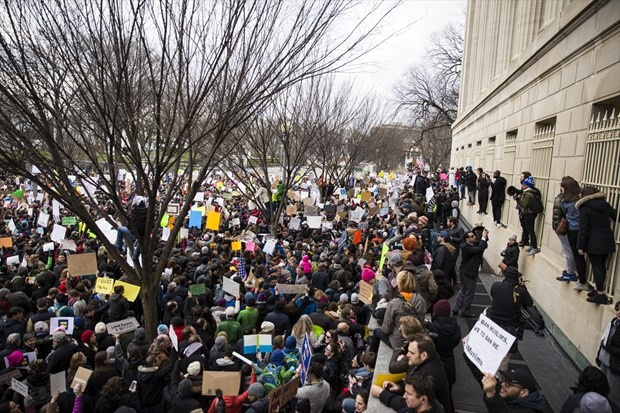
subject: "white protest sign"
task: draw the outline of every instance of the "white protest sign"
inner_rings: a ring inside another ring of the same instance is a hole
[[[238,218],[233,218],[231,223],[232,223],[233,226],[240,226],[240,219]]]
[[[31,171],[33,175],[39,174],[40,173],[40,169],[35,165],[32,165],[32,167]]]
[[[16,392],[20,394],[25,397],[29,396],[28,395],[28,385],[19,381],[12,377],[11,382],[11,388]]]
[[[426,201],[428,202],[432,199],[434,195],[434,191],[433,191],[432,187],[430,187],[426,189]]]
[[[53,229],[51,235],[51,240],[57,243],[62,243],[62,242],[65,238],[67,228],[63,226],[58,224],[54,224]]]
[[[17,228],[13,220],[14,219],[11,219],[8,224],[8,226],[11,232],[14,234]]]
[[[114,243],[116,242],[117,235],[117,231],[112,224],[109,223],[106,219],[107,218],[102,218],[98,220],[95,223],[104,234],[109,241],[109,242]],[[113,221],[111,217],[109,218]]]
[[[240,291],[240,287],[239,283],[236,282],[227,277],[223,277],[223,289],[226,293],[227,292],[235,297],[239,297]]]
[[[56,329],[61,328],[69,335],[73,334],[74,326],[74,317],[51,317],[50,320],[50,333]]]
[[[250,216],[248,220],[248,223],[251,224],[256,224],[258,219],[257,218],[256,216]]]
[[[172,325],[169,325],[169,337],[173,347],[178,351],[178,346],[179,344],[178,337],[176,334]]]
[[[60,205],[61,205],[58,201],[54,200],[52,202],[52,215],[55,217],[59,217],[60,215]]]
[[[121,334],[133,331],[139,328],[140,326],[139,322],[133,317],[115,322],[110,322],[106,324],[108,334],[112,335],[117,334]]]
[[[194,198],[194,202],[204,202],[205,195],[204,192],[197,192]]]
[[[65,239],[66,240],[62,240],[61,244],[61,248],[64,250],[76,251],[77,250],[77,246],[73,240],[69,240]]]
[[[49,214],[42,212],[40,212],[38,217],[37,224],[39,226],[43,227],[47,227],[49,220]]]
[[[322,217],[320,216],[307,216],[308,227],[312,229],[320,229],[321,227],[321,221]]]
[[[43,244],[43,248],[42,246],[43,252],[51,251],[54,250],[54,243],[52,242],[48,243]]]
[[[180,231],[180,238],[183,239],[187,239],[189,236],[189,229],[185,228],[181,228]]]
[[[265,254],[272,255],[275,249],[277,241],[276,239],[269,239],[265,244],[263,248],[263,251]]]
[[[290,222],[289,223],[289,229],[294,230],[299,230],[300,226],[301,220],[300,218],[291,218]]]
[[[486,373],[495,374],[499,368],[502,361],[510,349],[516,337],[510,334],[494,322],[482,314],[479,319],[470,332],[465,343],[465,352],[467,356],[481,372]]]
[[[52,397],[57,395],[66,391],[66,373],[64,370],[57,373],[50,374],[50,388]]]
[[[170,228],[166,227],[164,227],[162,233],[162,241],[167,241],[169,238],[171,232]]]
[[[13,256],[11,256],[7,258],[6,257],[6,261],[7,265],[18,265],[20,262],[19,256],[17,255]]]

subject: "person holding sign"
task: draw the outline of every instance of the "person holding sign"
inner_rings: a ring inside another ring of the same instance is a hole
[[[548,412],[546,400],[538,390],[536,382],[530,373],[525,370],[510,370],[501,374],[499,380],[492,374],[485,374],[482,380],[482,386],[485,393],[483,399],[487,408],[490,413],[499,412],[521,412],[544,413]],[[499,391],[497,391],[498,380],[500,382]]]

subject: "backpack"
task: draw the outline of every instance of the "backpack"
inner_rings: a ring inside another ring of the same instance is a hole
[[[300,363],[299,359],[300,353],[295,351],[291,352],[285,353],[285,357],[283,367],[288,370],[292,368],[296,370]]]
[[[282,367],[277,366],[271,363],[268,363],[263,370],[259,378],[259,380],[263,385],[268,392],[274,389],[279,385],[282,384],[280,378],[280,371],[279,371]]]
[[[418,313],[411,302],[405,299],[401,294],[396,297],[403,301],[403,313],[397,313],[395,317],[395,325],[398,326],[401,318],[407,316],[413,316],[416,318],[424,325],[424,320],[421,319]]]
[[[540,190],[533,188],[533,192],[534,196],[532,200],[530,205],[530,209],[533,214],[539,214],[544,212],[544,206],[542,202],[542,198]]]

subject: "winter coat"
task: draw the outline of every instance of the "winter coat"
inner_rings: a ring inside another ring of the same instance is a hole
[[[608,326],[608,331],[605,332],[607,339],[603,338],[600,344],[599,351],[597,355],[597,365],[601,363],[606,366],[615,374],[620,374],[620,321],[618,318],[614,318]]]
[[[8,319],[0,324],[2,332],[0,339],[0,343],[5,343],[7,339],[10,334],[17,333],[22,336],[26,333],[24,326],[22,322],[11,319]]]
[[[132,221],[133,227],[137,232],[138,237],[144,238],[146,227],[146,222],[148,210],[145,204],[141,203],[133,207],[132,212]]]
[[[552,229],[555,231],[561,219],[561,218],[565,217],[565,214],[562,207],[563,194],[559,193],[554,199],[552,219]]]
[[[311,279],[312,285],[317,289],[324,291],[326,290],[330,281],[330,278],[328,273],[323,271],[318,271],[314,273],[313,272]]]
[[[288,316],[282,312],[272,311],[266,315],[265,320],[271,322],[275,325],[274,331],[274,335],[281,335],[286,334],[288,337],[291,333],[291,324],[290,320]]]
[[[435,270],[437,269],[441,270],[446,274],[450,274],[451,270],[454,269],[455,261],[454,257],[455,249],[451,244],[447,243],[439,246],[435,250],[432,255],[433,259],[431,266],[431,270]]]
[[[524,190],[522,196],[518,199],[517,203],[519,211],[523,214],[532,214],[531,207],[534,200],[535,195],[536,191],[540,193],[538,189],[534,188],[528,188]]]
[[[500,397],[498,390],[493,398],[488,399],[484,394],[483,399],[489,412],[503,412],[526,413],[546,413],[548,412],[546,400],[539,391],[532,392],[526,397],[520,397],[509,402]]]
[[[222,321],[218,326],[216,331],[216,335],[223,331],[227,333],[227,341],[232,344],[237,342],[243,336],[243,332],[240,323],[231,319],[227,319],[229,320]]]
[[[447,317],[436,317],[432,323],[426,325],[426,329],[430,334],[433,339],[437,351],[444,366],[449,384],[452,386],[456,381],[456,368],[454,354],[454,348],[460,343],[461,335],[460,328],[455,318]]]
[[[56,347],[51,354],[47,357],[47,367],[46,372],[52,374],[57,373],[64,370],[68,370],[70,365],[70,361],[72,356],[77,351],[78,345],[71,341],[65,341]]]
[[[132,408],[139,412],[139,407],[134,399],[134,396],[127,394],[123,394],[120,398],[116,399],[112,399],[105,396],[100,396],[95,406],[95,413],[108,413],[115,412],[119,407],[124,407]]]
[[[417,286],[416,291],[423,297],[426,302],[427,306],[434,300],[437,294],[438,287],[434,278],[432,271],[428,269],[425,265],[421,265],[416,267],[413,273],[415,277]],[[427,307],[422,314],[425,313],[428,307]]]
[[[468,191],[474,191],[476,188],[477,183],[477,179],[476,174],[471,171],[469,171],[466,175],[465,179],[466,185]]]
[[[162,401],[163,389],[166,383],[165,378],[172,370],[176,360],[171,360],[164,368],[139,366],[137,375],[138,389],[137,393],[139,394],[143,410],[144,409],[160,406]]]
[[[109,317],[109,321],[118,321],[126,319],[128,315],[129,307],[129,301],[121,294],[117,294],[115,293],[110,296],[108,313]]]
[[[520,252],[518,244],[514,243],[516,244],[511,245],[507,245],[507,246],[504,252],[504,257],[502,261],[508,267],[513,267],[518,268],[518,261]]]
[[[405,342],[405,340],[399,328],[398,322],[401,316],[410,315],[405,310],[405,298],[401,295],[390,300],[386,309],[382,326],[382,329],[385,334],[389,335],[390,345],[393,350],[403,346]],[[414,293],[409,301],[412,305],[419,318],[423,320],[423,318],[427,308],[427,303],[423,297],[418,293]]]
[[[487,242],[481,239],[477,245],[473,245],[466,242],[461,246],[462,254],[461,263],[459,269],[460,274],[472,278],[476,278],[480,267],[482,263],[482,253],[487,247]]]
[[[507,182],[505,178],[500,176],[494,180],[491,186],[492,191],[491,198],[490,196],[491,201],[499,202],[503,202],[505,198],[506,194],[505,193]]]
[[[576,208],[579,209],[579,234],[577,242],[577,249],[585,250],[589,254],[596,254],[601,255],[613,253],[615,250],[615,241],[613,232],[610,225],[609,218],[615,220],[617,216],[617,211],[609,205],[605,199],[606,195],[602,193],[597,193],[581,198],[576,204]]]

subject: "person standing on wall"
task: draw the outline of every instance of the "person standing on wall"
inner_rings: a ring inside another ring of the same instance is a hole
[[[577,244],[577,240],[579,232],[579,210],[575,207],[576,203],[579,199],[581,189],[577,181],[568,175],[562,179],[560,186],[560,191],[554,203],[554,209],[552,223],[552,227],[558,236],[562,246],[563,253],[566,258],[566,268],[561,277],[555,277],[559,281],[578,281],[575,289],[579,291],[590,288],[586,281],[587,274],[585,257],[578,253]],[[560,224],[562,219],[566,221],[565,226],[567,230],[566,235],[561,235],[562,229]],[[559,211],[557,211],[556,205],[559,200]]]
[[[535,222],[537,214],[534,209],[535,199],[536,196],[540,197],[540,192],[536,187],[535,189],[534,179],[529,172],[523,172],[521,184],[523,192],[519,196],[517,201],[521,225],[523,230],[522,239],[520,245],[526,245],[531,242],[530,246],[525,248],[529,256],[537,254],[540,250],[537,243],[537,237],[535,231]]]
[[[465,178],[465,184],[467,189],[468,195],[468,204],[466,205],[472,206],[475,204],[477,179],[476,175],[473,171],[472,166],[467,166],[466,170],[467,170]]]
[[[506,194],[506,188],[507,182],[505,178],[501,176],[500,170],[496,170],[493,174],[494,181],[491,186],[492,191],[491,196],[493,219],[496,226],[498,228],[502,227],[501,218],[502,210]]]
[[[593,187],[582,187],[581,192],[581,198],[574,204],[579,211],[579,232],[577,242],[578,254],[583,256],[587,253],[591,265],[596,288],[596,292],[591,292],[586,301],[597,304],[611,304],[604,288],[606,273],[606,265],[608,256],[615,252],[615,243],[614,234],[610,225],[609,219],[617,220],[617,211],[605,200],[606,195]]]
[[[479,205],[479,209],[477,213],[487,215],[487,209],[489,197],[489,188],[491,183],[489,178],[487,174],[483,170],[480,166],[478,169],[479,176],[477,180],[478,201]]]

